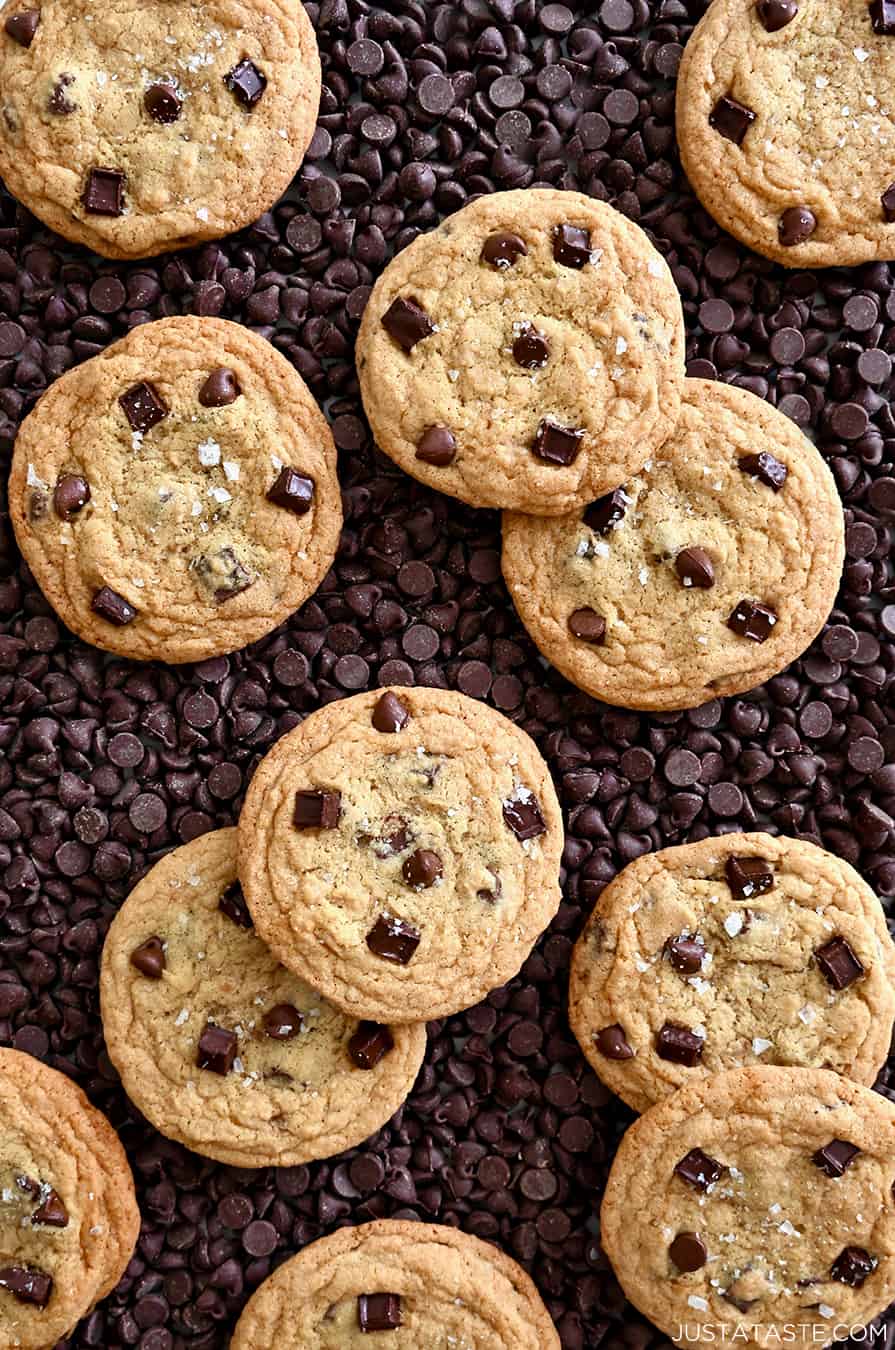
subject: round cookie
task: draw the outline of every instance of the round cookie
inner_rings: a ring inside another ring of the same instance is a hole
[[[579,194],[547,188],[484,196],[405,248],[378,279],[366,309],[356,346],[364,407],[380,447],[413,477],[475,506],[505,508],[552,516],[571,511],[634,473],[675,427],[683,375],[683,319],[680,298],[667,265],[639,227],[603,203]]]
[[[448,1016],[474,1004],[515,975],[558,908],[563,822],[547,766],[529,737],[500,714],[460,694],[425,687],[374,691],[322,707],[276,744],[255,771],[239,823],[239,874],[256,927],[281,961],[337,1005],[358,1017],[398,1023]]]
[[[132,1177],[123,1148],[112,1126],[67,1077],[30,1056],[11,1049],[0,1049],[0,1345],[28,1350],[45,1350],[67,1335],[89,1311],[117,1285],[134,1251],[141,1222]]]
[[[844,519],[834,480],[822,457],[789,419],[752,394],[721,382],[687,379],[680,420],[674,434],[639,474],[577,513],[554,521],[507,513],[503,529],[503,573],[521,618],[539,649],[573,684],[609,704],[654,711],[687,708],[756,687],[796,659],[819,633],[834,603],[844,559]]]
[[[101,975],[103,1027],[109,1054],[130,1097],[160,1132],[217,1161],[241,1167],[292,1166],[331,1156],[364,1141],[391,1118],[413,1086],[426,1049],[426,1029],[422,1025],[393,1028],[349,1019],[278,963],[254,932],[236,876],[236,829],[211,832],[166,855],[136,887],[114,920],[104,946]]]
[[[851,866],[807,841],[756,833],[732,833],[642,856],[627,866],[603,892],[573,954],[568,1011],[572,1029],[599,1077],[638,1112],[695,1079],[743,1065],[762,1064],[829,1069],[871,1085],[888,1053],[895,1016],[895,952],[879,899]]]
[[[186,662],[232,651],[270,632],[309,597],[325,575],[335,555],[342,519],[334,443],[326,421],[300,376],[266,340],[223,319],[171,318],[139,327],[105,352],[60,377],[19,429],[9,485],[10,510],[19,546],[44,594],[70,628],[97,647],[131,658]]]
[[[410,1350],[432,1350],[440,1346],[484,1350],[559,1350],[559,1336],[531,1278],[513,1260],[488,1243],[452,1228],[416,1222],[383,1220],[339,1231],[312,1243],[282,1266],[260,1286],[243,1311],[231,1342],[231,1350],[358,1350],[368,1345],[371,1332],[397,1332],[390,1340]]]
[[[634,1123],[623,1138],[610,1173],[601,1209],[601,1243],[629,1300],[662,1331],[680,1343],[718,1342],[763,1346],[828,1344],[867,1322],[895,1298],[895,1107],[885,1098],[834,1073],[818,1069],[750,1067],[703,1078],[667,1098]]]
[[[895,15],[888,0],[839,0],[834,4],[803,0],[714,0],[685,47],[677,84],[677,132],[683,164],[697,196],[718,222],[748,247],[787,266],[798,268],[856,264],[895,257],[895,110],[888,105],[895,78]]]
[[[63,236],[111,258],[139,258],[221,237],[253,222],[280,197],[297,171],[314,131],[320,98],[321,72],[315,36],[300,0],[101,0],[11,0],[0,16],[0,172],[8,188],[41,220]]]

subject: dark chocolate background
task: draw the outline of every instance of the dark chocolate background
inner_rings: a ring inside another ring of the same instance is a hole
[[[857,865],[886,901],[895,894],[895,807],[895,588],[890,550],[895,512],[895,419],[889,405],[895,333],[895,270],[886,264],[814,273],[785,271],[739,248],[697,206],[680,172],[673,128],[674,79],[683,43],[705,7],[702,0],[613,0],[568,6],[531,0],[327,1],[306,4],[322,44],[325,88],[319,130],[291,195],[251,229],[217,244],[144,264],[112,264],[61,244],[5,194],[0,195],[0,457],[6,467],[19,423],[51,380],[142,321],[179,313],[225,315],[264,333],[293,361],[329,414],[338,444],[347,518],[338,561],[315,599],[273,636],[233,656],[175,669],[113,660],[71,638],[20,562],[6,515],[0,516],[0,1039],[71,1074],[119,1128],[135,1171],[144,1221],[138,1250],[121,1285],[64,1345],[157,1350],[224,1347],[244,1301],[276,1263],[336,1226],[388,1215],[446,1222],[495,1241],[532,1271],[568,1350],[646,1346],[663,1341],[625,1302],[599,1250],[594,1219],[607,1166],[628,1116],[585,1066],[567,1026],[565,1007],[570,948],[602,887],[627,860],[655,847],[755,825],[813,839]],[[351,349],[370,284],[390,254],[477,193],[541,182],[587,191],[644,225],[671,264],[686,308],[690,373],[732,381],[777,404],[814,438],[831,465],[846,505],[848,556],[837,607],[824,634],[798,664],[754,693],[686,713],[648,716],[600,707],[548,670],[525,636],[499,575],[499,520],[422,489],[373,450],[358,399]],[[251,1172],[216,1166],[159,1137],[127,1103],[104,1051],[98,1008],[97,961],[109,918],[138,878],[170,847],[235,820],[252,769],[274,741],[319,704],[382,683],[451,686],[490,703],[532,733],[548,758],[567,813],[564,903],[519,979],[464,1015],[432,1026],[428,1062],[404,1111],[364,1147],[312,1167]],[[895,1099],[890,1069],[878,1086]]]

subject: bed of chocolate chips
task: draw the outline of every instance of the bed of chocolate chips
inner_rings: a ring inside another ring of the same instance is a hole
[[[741,250],[698,208],[679,170],[673,127],[674,79],[682,47],[705,0],[613,0],[567,5],[528,0],[324,0],[308,4],[323,50],[325,89],[320,125],[293,195],[241,236],[166,260],[128,267],[65,250],[6,196],[0,197],[0,457],[6,464],[18,424],[50,381],[138,323],[179,312],[228,316],[261,331],[288,355],[328,410],[339,447],[347,520],[337,564],[316,598],[276,634],[237,656],[176,669],[111,660],[71,639],[22,567],[4,514],[0,549],[0,1039],[69,1071],[119,1128],[134,1167],[144,1219],[138,1250],[121,1285],[66,1344],[74,1347],[223,1348],[244,1300],[279,1260],[338,1224],[383,1216],[419,1216],[495,1239],[533,1273],[568,1350],[645,1346],[662,1340],[625,1302],[594,1239],[593,1217],[615,1141],[629,1118],[585,1066],[566,1025],[565,1002],[569,953],[586,913],[617,868],[649,848],[756,825],[817,840],[858,866],[886,901],[895,894],[895,708],[895,589],[889,551],[895,516],[895,419],[888,403],[895,336],[895,269],[883,263],[848,272],[788,273]],[[498,517],[465,509],[416,485],[373,451],[358,399],[351,347],[371,282],[389,254],[477,193],[541,183],[584,189],[641,222],[670,261],[686,307],[690,374],[727,379],[773,401],[813,436],[831,464],[848,510],[848,559],[836,610],[824,635],[795,667],[751,695],[682,714],[645,716],[599,707],[545,668],[520,627],[500,578]],[[382,683],[453,686],[490,703],[531,732],[549,759],[567,813],[564,901],[556,921],[516,981],[464,1015],[433,1027],[426,1065],[405,1109],[369,1144],[326,1164],[256,1173],[213,1165],[160,1138],[129,1107],[103,1049],[97,994],[98,954],[111,913],[148,866],[171,846],[235,819],[253,766],[275,740],[320,703]],[[895,1097],[890,1069],[878,1086]]]

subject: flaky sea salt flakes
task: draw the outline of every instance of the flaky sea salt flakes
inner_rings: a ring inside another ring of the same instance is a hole
[[[863,63],[871,56],[869,51],[860,47],[855,47],[853,50],[853,54],[859,63]]]
[[[223,469],[226,477],[229,481],[234,482],[238,481],[240,476],[240,466],[238,462],[230,460],[223,460]]]
[[[38,475],[32,463],[29,462],[27,468],[27,486],[45,488],[48,486]]]
[[[798,1010],[797,1014],[801,1022],[806,1025],[811,1025],[817,1017],[816,1009],[811,1004],[807,1004]]]
[[[209,219],[209,212],[208,208],[203,206],[197,209],[196,214],[197,218],[204,223],[207,223]]]
[[[661,262],[656,259],[650,259],[647,265],[647,269],[652,276],[658,277],[663,275],[664,268]]]
[[[189,1019],[190,1014],[188,1008],[183,1008],[175,1019],[175,1026],[183,1026]]]
[[[617,355],[623,355],[628,349],[628,344],[624,337],[618,336],[616,340],[615,351]]]
[[[784,1220],[779,1226],[779,1231],[787,1236],[794,1237],[799,1237],[802,1235],[789,1220]]]
[[[706,1299],[698,1295],[690,1294],[687,1300],[688,1306],[699,1311],[706,1311],[709,1305]]]
[[[744,922],[743,917],[739,912],[733,912],[725,917],[723,925],[727,934],[731,937],[735,937],[742,931]]]
[[[773,1041],[760,1037],[755,1037],[752,1041],[752,1050],[754,1055],[759,1056],[772,1047]]]
[[[826,1319],[833,1318],[836,1314],[835,1309],[831,1306],[824,1303],[818,1304],[818,1311],[820,1315]]]
[[[209,489],[209,495],[216,501],[221,504],[231,501],[232,497],[231,493],[225,488],[218,486],[214,486]]]

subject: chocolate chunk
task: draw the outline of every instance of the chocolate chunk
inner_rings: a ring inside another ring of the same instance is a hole
[[[752,899],[765,894],[774,888],[774,873],[772,865],[762,858],[753,856],[729,856],[725,863],[725,874],[727,882],[734,896],[738,899]]]
[[[873,31],[879,35],[895,35],[895,0],[873,0],[869,7]]]
[[[361,1294],[358,1299],[358,1323],[362,1333],[389,1331],[397,1329],[402,1325],[401,1298],[398,1294],[387,1293]]]
[[[152,936],[133,950],[130,957],[130,963],[145,976],[154,980],[159,980],[166,967],[166,959],[163,940],[157,936]]]
[[[269,1038],[277,1040],[290,1040],[300,1033],[304,1024],[303,1014],[291,1004],[283,1003],[276,1005],[265,1014],[263,1021],[265,1033]]]
[[[477,891],[477,898],[489,904],[496,904],[503,894],[502,880],[499,874],[491,867],[487,868],[491,872],[493,879],[493,885],[489,888],[482,888]]]
[[[514,266],[520,257],[527,256],[528,250],[524,241],[517,235],[510,233],[495,233],[486,240],[481,253],[481,260],[500,270],[506,270]]]
[[[738,462],[738,467],[745,473],[756,478],[765,485],[771,488],[776,492],[780,490],[784,484],[788,473],[786,466],[768,451],[741,457]]]
[[[126,178],[122,171],[111,169],[93,169],[89,172],[82,200],[86,211],[90,214],[118,217],[124,213],[124,197]]]
[[[666,939],[665,950],[674,969],[683,974],[690,975],[698,973],[701,969],[705,953],[705,946],[698,937],[681,936]]]
[[[394,857],[405,851],[409,844],[411,836],[406,822],[399,817],[393,816],[386,819],[383,829],[388,832],[380,834],[377,838],[366,835],[361,836],[361,842],[370,846],[377,857],[384,858]]]
[[[604,536],[624,519],[628,505],[628,499],[624,489],[619,488],[596,500],[586,507],[583,517],[584,523],[595,532]]]
[[[813,1154],[812,1161],[830,1178],[840,1178],[854,1159],[861,1151],[858,1147],[847,1141],[839,1139],[834,1139]]]
[[[839,934],[814,952],[815,959],[823,976],[834,989],[841,990],[847,987],[865,975],[865,968],[845,938]]]
[[[591,607],[582,607],[572,612],[568,620],[568,627],[573,636],[592,645],[603,645],[605,641],[606,623],[605,618]]]
[[[565,428],[548,419],[544,419],[540,424],[532,449],[535,456],[545,462],[565,467],[572,464],[580,452],[584,431],[580,429]]]
[[[432,335],[436,330],[429,317],[416,301],[409,299],[397,298],[382,317],[382,325],[390,335],[405,351],[410,352],[419,342]]]
[[[69,1219],[67,1208],[54,1188],[50,1188],[42,1202],[30,1217],[33,1225],[63,1228],[68,1227]]]
[[[16,1183],[20,1189],[24,1191],[29,1195],[35,1198],[39,1196],[41,1191],[41,1186],[40,1182],[24,1174],[16,1175]]]
[[[7,1290],[21,1303],[31,1304],[44,1309],[47,1305],[53,1290],[53,1281],[50,1276],[34,1268],[18,1266],[0,1267],[0,1288]]]
[[[93,611],[116,626],[125,626],[133,621],[138,615],[138,611],[122,596],[108,586],[104,586],[96,592],[91,603]]]
[[[677,1234],[669,1246],[669,1255],[676,1268],[683,1273],[692,1272],[701,1268],[706,1262],[708,1255],[706,1245],[696,1232],[683,1231]]]
[[[421,461],[439,467],[443,467],[452,463],[456,456],[457,446],[456,440],[453,434],[446,426],[432,426],[425,431],[418,444],[415,457]]]
[[[202,385],[198,396],[200,405],[207,408],[217,408],[233,404],[240,396],[242,391],[235,373],[232,369],[225,367],[220,367],[213,370]]]
[[[529,370],[541,369],[547,364],[550,354],[549,343],[545,335],[531,325],[527,324],[521,328],[513,344],[513,355],[516,362],[519,366]]]
[[[798,12],[798,4],[793,0],[758,0],[756,8],[759,19],[766,30],[770,32],[777,32],[790,23],[795,17]]]
[[[290,511],[299,516],[307,514],[311,509],[315,494],[315,482],[313,478],[302,474],[294,467],[284,466],[267,494],[267,500],[276,505]]]
[[[65,91],[69,87],[74,84],[75,78],[71,73],[63,72],[58,78],[48,100],[48,109],[52,114],[65,116],[73,114],[77,109],[77,105],[69,99]]]
[[[7,34],[23,47],[28,48],[30,47],[36,34],[40,20],[40,10],[26,10],[10,16],[6,21],[4,26]]]
[[[564,266],[580,270],[591,261],[592,252],[590,234],[587,230],[566,224],[555,226],[553,237],[553,254],[555,261]]]
[[[690,1150],[676,1165],[674,1171],[681,1179],[699,1190],[706,1191],[720,1179],[726,1169],[723,1165],[698,1148]]]
[[[656,1051],[660,1058],[688,1067],[694,1067],[699,1061],[703,1052],[704,1040],[688,1028],[678,1024],[666,1022],[659,1032],[656,1041]]]
[[[881,194],[881,203],[884,221],[887,223],[891,223],[895,222],[895,181]]]
[[[789,208],[783,212],[778,223],[778,236],[780,244],[786,247],[795,246],[803,242],[813,234],[817,226],[817,220],[813,212],[806,205],[798,205]]]
[[[53,501],[56,514],[63,520],[68,521],[82,509],[91,498],[90,486],[81,475],[68,474],[60,476],[53,492]]]
[[[613,1024],[603,1028],[594,1035],[595,1044],[600,1053],[611,1060],[622,1061],[634,1058],[634,1051],[627,1040],[624,1030],[620,1024]]]
[[[379,698],[374,707],[371,720],[374,728],[384,734],[396,734],[405,728],[411,720],[409,710],[402,700],[391,691],[387,691]]]
[[[684,588],[693,588],[708,589],[713,587],[715,582],[714,566],[710,556],[703,548],[693,546],[681,550],[675,560],[675,568]]]
[[[123,410],[133,431],[144,435],[168,415],[169,409],[160,395],[153,385],[147,382],[142,382],[127,390],[119,399],[119,403]]]
[[[537,799],[528,789],[518,789],[517,795],[503,803],[503,817],[506,824],[520,841],[526,841],[546,833],[547,828]]]
[[[238,926],[247,930],[253,928],[253,922],[251,914],[248,908],[240,882],[237,880],[230,884],[221,895],[218,902],[218,910]]]
[[[365,938],[368,948],[374,954],[394,964],[407,965],[410,961],[419,945],[421,938],[419,931],[409,923],[389,915],[381,915]]]
[[[199,1040],[197,1056],[197,1066],[223,1076],[229,1073],[233,1067],[238,1052],[238,1038],[234,1032],[217,1026],[209,1021]]]
[[[750,109],[728,95],[719,98],[709,116],[709,123],[712,128],[718,131],[720,135],[738,145],[742,143],[748,129],[756,121],[756,114]]]
[[[47,514],[47,494],[39,490],[35,490],[31,492],[28,501],[28,514],[29,520],[35,523],[45,518]]]
[[[432,850],[418,849],[405,860],[402,869],[402,875],[407,885],[417,890],[426,889],[430,887],[443,876],[443,865],[440,856]]]
[[[733,611],[727,621],[727,626],[738,635],[759,643],[766,641],[770,636],[778,620],[776,613],[770,608],[760,603],[747,600],[742,600]]]
[[[234,67],[224,78],[224,83],[241,105],[250,110],[255,107],[260,100],[267,86],[266,75],[250,60],[246,57]]]
[[[855,1246],[848,1246],[838,1255],[831,1268],[831,1278],[854,1288],[861,1287],[878,1266],[878,1260],[862,1248]]]
[[[342,812],[340,791],[304,790],[296,792],[293,822],[296,828],[303,829],[309,828],[334,829],[339,825]]]
[[[372,1021],[361,1021],[356,1031],[348,1042],[348,1053],[355,1066],[363,1070],[372,1070],[394,1048],[394,1040],[388,1027]]]
[[[193,561],[193,568],[216,604],[220,605],[245,591],[255,582],[256,578],[242,563],[231,546],[224,545],[214,553],[201,555]]]
[[[161,124],[172,124],[180,118],[183,106],[183,99],[178,89],[171,83],[160,82],[152,85],[147,89],[144,95],[144,105],[147,112],[154,121]]]

